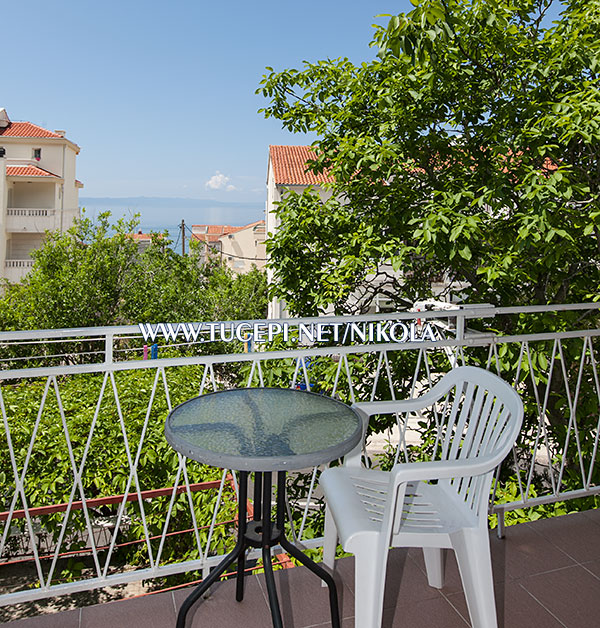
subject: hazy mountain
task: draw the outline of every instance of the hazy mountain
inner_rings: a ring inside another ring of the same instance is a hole
[[[100,212],[110,211],[115,220],[122,217],[130,218],[135,214],[140,214],[140,229],[147,231],[151,230],[160,231],[165,229],[174,234],[183,219],[188,226],[195,224],[219,224],[242,225],[259,220],[264,219],[264,202],[228,202],[206,199],[151,197],[79,197],[80,207],[84,208],[87,216],[93,218]]]

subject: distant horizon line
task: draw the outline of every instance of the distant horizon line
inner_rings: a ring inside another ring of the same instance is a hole
[[[149,202],[158,204],[175,202],[188,204],[193,203],[200,203],[203,205],[209,204],[223,206],[237,206],[242,207],[247,206],[264,207],[264,200],[254,201],[225,201],[212,198],[184,197],[175,196],[171,197],[165,196],[105,196],[98,197],[92,196],[79,196],[79,203],[82,204],[87,201],[96,202]]]

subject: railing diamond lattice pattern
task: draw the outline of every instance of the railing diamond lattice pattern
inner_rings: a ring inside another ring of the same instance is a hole
[[[105,362],[0,370],[0,405],[5,463],[2,469],[0,564],[27,563],[31,572],[29,581],[0,595],[0,604],[9,604],[97,587],[210,569],[231,546],[236,520],[237,480],[234,471],[213,469],[188,460],[169,449],[162,434],[165,417],[172,407],[192,396],[230,386],[291,386],[335,396],[347,402],[393,399],[424,393],[447,370],[461,364],[480,364],[511,382],[523,397],[527,414],[522,436],[510,460],[499,471],[491,508],[496,513],[599,494],[597,460],[600,427],[600,385],[597,362],[598,328],[506,336],[465,330],[465,320],[448,325],[449,312],[428,315],[439,322],[436,342],[325,347],[315,346],[247,354],[176,356],[147,361],[132,359],[118,361],[113,358],[113,344],[135,336],[132,328],[107,328]],[[379,464],[401,463],[435,451],[442,445],[438,432],[427,427],[443,425],[445,409],[442,404],[421,415],[397,415],[384,426],[391,441]],[[312,469],[302,479],[300,493],[295,477],[289,485],[288,508],[291,536],[308,547],[319,547],[316,487],[319,469]],[[516,487],[512,499],[506,499],[506,481]],[[377,461],[371,448],[366,452],[372,463]]]

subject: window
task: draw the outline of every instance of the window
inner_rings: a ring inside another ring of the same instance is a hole
[[[41,148],[34,148],[33,151],[33,159],[39,161],[41,158]]]

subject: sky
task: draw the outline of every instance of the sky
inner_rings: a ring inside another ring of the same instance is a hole
[[[255,93],[267,65],[277,70],[302,66],[302,62],[345,56],[356,63],[372,59],[377,50],[369,47],[375,22],[385,24],[388,20],[374,16],[410,11],[410,0],[274,0],[209,2],[205,0],[119,0],[59,0],[53,2],[30,0],[11,4],[2,31],[3,72],[0,87],[0,107],[5,107],[12,120],[28,120],[51,130],[66,129],[68,138],[80,145],[76,176],[85,184],[80,197],[167,197],[209,199],[237,207],[249,206],[248,221],[255,220],[266,199],[266,174],[269,144],[307,144],[313,139],[283,131],[278,120],[266,120],[257,110],[267,102]]]
[[[173,0],[167,2],[148,0],[59,1],[51,3],[32,0],[10,4],[10,28],[2,28],[2,56],[5,69],[0,86],[0,107],[5,107],[12,120],[27,120],[50,129],[65,129],[69,138],[81,147],[76,174],[86,187],[79,193],[85,197],[184,197],[236,202],[264,203],[268,144],[306,144],[307,139],[282,130],[278,121],[267,120],[256,111],[267,102],[255,93],[267,65],[279,69],[301,66],[302,61],[347,56],[356,63],[373,57],[375,53],[369,46],[376,14],[411,10],[409,0],[304,0],[300,2],[276,0],[209,2],[205,0]]]

